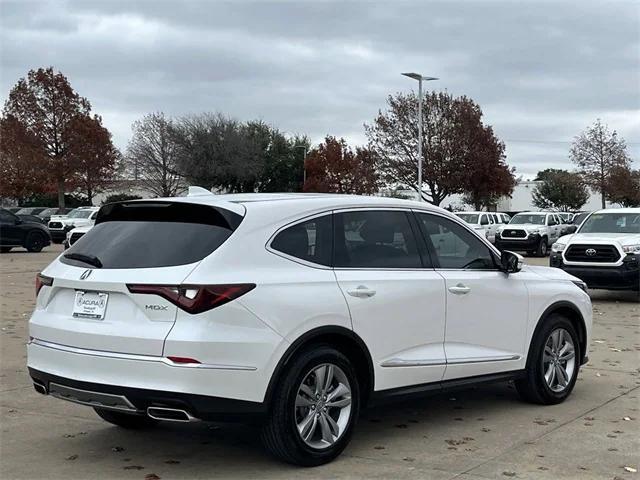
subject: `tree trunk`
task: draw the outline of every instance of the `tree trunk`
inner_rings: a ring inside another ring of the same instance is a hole
[[[89,186],[87,190],[87,194],[88,200],[89,205],[93,205],[93,201],[92,203],[93,197],[93,191],[91,187]]]
[[[65,207],[64,188],[64,179],[60,178],[57,182],[58,208],[63,208]]]
[[[605,193],[604,188],[601,192],[601,198],[602,208],[604,209],[606,208]]]

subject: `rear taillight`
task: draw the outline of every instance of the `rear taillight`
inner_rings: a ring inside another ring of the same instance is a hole
[[[184,285],[176,286],[160,285],[138,284],[127,284],[128,292],[139,294],[152,294],[160,296],[166,299],[188,313],[193,314],[201,313],[222,305],[231,301],[241,296],[255,288],[255,284],[200,285]]]
[[[43,286],[52,286],[53,282],[53,278],[46,276],[42,275],[40,273],[36,275],[35,283],[36,297],[38,296],[39,292]]]

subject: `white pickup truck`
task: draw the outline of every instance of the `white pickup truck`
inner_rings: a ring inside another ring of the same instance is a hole
[[[49,221],[48,226],[52,239],[54,243],[62,243],[66,238],[68,232],[74,228],[81,226],[93,225],[99,209],[99,207],[79,207],[69,213],[69,215],[64,217],[54,217]]]
[[[560,268],[584,281],[590,289],[633,290],[638,291],[640,287],[640,208],[627,208],[625,209],[606,209],[591,213],[582,223],[575,233],[561,237],[553,244],[550,259],[550,266]]]
[[[562,234],[563,224],[555,212],[521,212],[512,217],[509,224],[500,226],[497,231],[495,245],[501,250],[523,251],[533,255],[542,256],[546,256],[549,248]]]
[[[492,213],[488,212],[472,211],[474,212],[456,212],[455,215],[462,219],[481,235],[485,236],[491,243],[495,243],[495,235],[499,224],[497,218]]]

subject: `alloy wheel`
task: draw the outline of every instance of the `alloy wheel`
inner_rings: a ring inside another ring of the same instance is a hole
[[[542,362],[545,380],[549,388],[554,392],[559,393],[566,389],[571,381],[576,367],[575,348],[572,337],[564,328],[559,328],[552,331],[545,344]]]
[[[298,432],[305,444],[316,449],[322,449],[330,447],[343,435],[349,425],[351,413],[351,386],[343,370],[335,364],[325,363],[313,368],[304,378],[297,392],[295,406],[295,419]]]

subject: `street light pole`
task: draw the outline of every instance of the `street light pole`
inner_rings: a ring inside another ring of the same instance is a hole
[[[403,73],[401,74],[418,81],[418,98],[419,102],[418,107],[418,179],[419,201],[423,201],[422,194],[422,171],[423,155],[422,151],[423,141],[423,126],[422,103],[423,103],[422,82],[427,81],[438,80],[438,78],[425,76],[417,73]]]
[[[304,188],[304,183],[306,183],[306,166],[307,146],[305,145],[296,145],[295,147],[296,149],[301,148],[303,149],[303,186]]]

